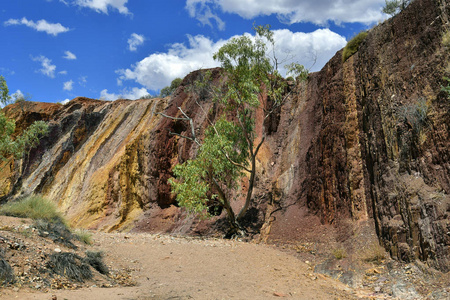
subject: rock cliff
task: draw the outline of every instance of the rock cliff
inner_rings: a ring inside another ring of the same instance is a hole
[[[341,50],[320,72],[310,74],[308,81],[290,86],[288,99],[270,119],[257,118],[257,133],[267,137],[258,159],[258,171],[253,203],[246,216],[246,225],[264,240],[296,241],[316,232],[315,228],[321,224],[333,230],[367,222],[372,223],[382,245],[396,258],[406,261],[419,259],[442,271],[450,271],[450,100],[440,87],[450,72],[449,49],[442,41],[442,36],[450,30],[449,20],[450,4],[443,0],[416,0],[400,14],[371,29],[356,53],[343,63]],[[27,102],[6,107],[4,112],[17,120],[19,131],[36,120],[50,120],[50,134],[22,160],[1,169],[0,200],[5,201],[32,193],[40,193],[58,203],[73,225],[106,231],[119,230],[138,230],[179,233],[207,233],[219,229],[224,220],[222,215],[203,222],[177,208],[167,181],[174,165],[194,155],[197,149],[195,144],[168,133],[189,131],[188,125],[161,117],[157,111],[176,117],[179,107],[195,119],[195,125],[201,133],[210,119],[217,115],[217,108],[205,94],[201,99],[202,110],[188,91],[188,86],[202,73],[198,71],[188,75],[170,98],[107,102],[78,97],[65,105]],[[216,81],[220,76],[220,68],[212,71]],[[243,205],[238,191],[235,206]],[[343,240],[350,233],[338,229]],[[247,181],[244,177],[240,189],[245,190]]]

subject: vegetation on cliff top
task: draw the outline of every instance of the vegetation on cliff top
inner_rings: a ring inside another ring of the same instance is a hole
[[[412,1],[413,0],[385,0],[385,5],[382,10],[383,13],[393,16],[397,14],[406,8]]]
[[[366,38],[368,34],[366,31],[362,31],[350,40],[344,48],[342,55],[342,61],[344,62],[350,57],[358,51],[360,45],[364,40]]]

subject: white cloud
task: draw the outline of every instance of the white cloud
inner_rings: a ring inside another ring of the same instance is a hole
[[[131,14],[126,6],[128,0],[74,0],[75,4],[81,7],[85,7],[90,8],[98,12],[105,13],[103,14],[108,14],[108,9],[111,8],[116,9],[122,14]]]
[[[68,99],[66,99],[60,102],[63,106],[64,105],[70,102],[72,100]]]
[[[105,100],[109,100],[126,99],[135,100],[149,94],[149,93],[146,88],[141,88],[133,87],[131,90],[127,89],[123,89],[120,94],[110,93],[109,93],[107,89],[102,90],[100,95],[100,99]]]
[[[335,54],[335,53],[346,45],[346,38],[328,29],[319,29],[313,32],[309,33],[298,32],[294,33],[286,29],[274,30],[274,39],[276,43],[276,50],[278,58],[282,61],[284,60],[282,67],[292,62],[297,62],[303,65],[312,71],[319,71]],[[285,75],[285,71],[283,67],[280,71],[283,76]]]
[[[21,92],[22,91],[18,89],[17,91],[16,89],[16,92],[12,94],[12,97],[14,100],[15,101],[19,99],[25,99],[25,95]]]
[[[66,75],[69,73],[65,70],[58,72],[58,74],[62,75]]]
[[[8,19],[10,20],[4,22],[5,27],[6,26],[17,25],[24,25],[28,27],[32,28],[38,31],[46,32],[48,34],[55,36],[59,35],[58,34],[66,32],[70,30],[69,28],[65,27],[59,23],[49,23],[45,20],[40,20],[36,22],[29,20],[28,21],[25,17],[21,19]]]
[[[43,68],[39,69],[39,72],[51,78],[55,78],[55,74],[56,66],[51,64],[52,61],[46,57],[41,55],[41,56],[36,57],[32,57],[32,60],[38,62],[40,62],[42,67]]]
[[[135,34],[137,33],[132,33],[129,39],[128,40],[129,50],[132,51],[136,51],[138,46],[142,45],[143,44],[145,39],[143,35]]]
[[[69,51],[65,51],[64,54],[65,52],[65,56],[62,57],[66,59],[69,60],[75,60],[77,59],[76,55]]]
[[[63,90],[70,91],[73,89],[73,84],[74,84],[73,80],[69,80],[71,81],[64,82],[63,85]]]
[[[115,71],[120,75],[120,80],[133,80],[151,90],[157,90],[169,85],[174,78],[179,77],[183,77],[190,72],[197,69],[218,66],[211,56],[226,42],[222,40],[214,44],[210,39],[200,35],[197,36],[188,36],[189,42],[189,48],[180,43],[172,44],[167,53],[162,53],[152,54],[140,61],[130,69],[123,69]]]
[[[192,71],[203,68],[209,68],[218,66],[217,62],[212,59],[213,54],[228,41],[222,40],[215,42],[204,36],[199,35],[197,36],[188,36],[189,42],[189,46],[178,43],[171,45],[169,49],[166,53],[160,53],[152,54],[128,68],[115,71],[120,75],[118,81],[133,80],[151,90],[155,91],[169,85],[174,78],[179,77],[183,77]],[[345,46],[346,42],[345,38],[327,29],[320,29],[310,33],[294,32],[284,29],[284,30],[274,30],[274,36],[276,43],[276,49],[277,55],[280,60],[284,60],[283,65],[287,64],[293,61],[303,64],[306,68],[310,68],[316,60],[312,71],[320,70],[331,57],[340,49]],[[279,70],[284,75],[286,70]]]
[[[385,0],[343,0],[339,1],[319,0],[314,1],[306,0],[260,0],[256,1],[252,0],[186,0],[186,8],[192,17],[194,17],[204,24],[211,25],[209,19],[216,19],[218,12],[233,13],[247,19],[252,19],[259,16],[277,15],[281,21],[290,24],[304,22],[311,22],[317,24],[323,25],[333,20],[337,24],[344,22],[359,22],[367,24],[373,23],[385,18],[381,11],[382,6],[385,4]]]
[[[210,0],[186,0],[186,8],[188,11],[190,16],[198,19],[203,25],[207,25],[213,27],[211,20],[214,20],[219,30],[225,30],[225,23],[215,12],[214,14],[212,9],[217,10],[219,7],[218,3]]]
[[[87,82],[87,76],[80,76],[78,80],[79,85],[85,87]]]

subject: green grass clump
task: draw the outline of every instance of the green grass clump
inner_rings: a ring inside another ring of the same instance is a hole
[[[368,33],[366,31],[362,31],[350,40],[344,48],[342,56],[343,63],[344,62],[351,56],[358,51],[359,47],[363,40],[367,37]]]
[[[11,202],[6,204],[0,208],[0,215],[13,216],[13,217],[30,218],[34,220],[42,220],[50,222],[60,222],[66,225],[66,222],[62,215],[57,209],[56,205],[50,201],[42,197],[37,195],[33,195],[16,202]]]
[[[87,230],[81,229],[77,229],[79,230],[75,230],[75,235],[76,239],[82,242],[87,245],[92,245],[92,233]]]

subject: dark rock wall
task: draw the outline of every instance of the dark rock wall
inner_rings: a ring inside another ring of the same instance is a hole
[[[450,201],[449,197],[450,163],[449,117],[450,101],[441,88],[444,83],[443,77],[449,74],[449,49],[442,45],[442,37],[448,28],[449,5],[447,1],[417,0],[399,15],[370,30],[366,39],[361,45],[358,52],[343,64],[339,62],[339,52],[318,75],[327,83],[318,80],[320,94],[317,98],[322,107],[320,135],[314,140],[308,153],[308,178],[305,183],[308,207],[321,217],[322,222],[336,223],[343,218],[350,217],[355,220],[373,217],[380,240],[393,256],[406,261],[418,258],[437,268],[448,271],[450,266],[449,256],[450,236]]]

